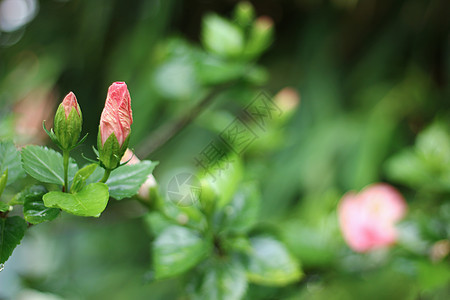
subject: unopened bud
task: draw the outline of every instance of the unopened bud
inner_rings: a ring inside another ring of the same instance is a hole
[[[245,27],[249,25],[253,20],[255,14],[254,9],[251,3],[247,1],[243,1],[243,2],[238,3],[236,7],[234,12],[235,18],[237,22],[240,26]]]
[[[273,21],[270,17],[266,16],[262,16],[257,19],[253,24],[251,28],[248,42],[244,54],[249,58],[254,58],[261,54],[265,50],[269,47],[272,41],[273,37]]]
[[[124,82],[115,82],[109,87],[104,109],[101,115],[98,137],[97,141],[99,153],[99,158],[104,167],[107,169],[113,170],[119,165],[120,161],[126,150],[128,145],[132,121],[131,101],[129,92],[127,86]]]
[[[58,108],[54,118],[54,132],[57,140],[59,144],[63,150],[69,150],[77,145],[81,133],[82,125],[82,117],[81,110],[78,104],[74,93],[70,92],[64,99]]]
[[[296,109],[300,102],[300,96],[297,90],[291,87],[286,87],[281,90],[275,95],[274,100],[276,104],[283,112],[283,113],[288,112],[290,112]]]

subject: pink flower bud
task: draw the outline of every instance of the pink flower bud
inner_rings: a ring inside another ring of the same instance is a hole
[[[121,147],[131,131],[131,125],[133,121],[132,117],[131,102],[130,95],[125,82],[115,82],[109,87],[105,106],[101,115],[100,126],[101,142],[103,146],[110,135],[114,132],[120,147]]]
[[[338,214],[341,230],[345,240],[351,249],[357,252],[365,252],[371,250],[388,246],[396,242],[397,236],[397,231],[394,224],[401,219],[405,214],[407,209],[407,205],[401,194],[390,185],[380,183],[371,185],[367,187],[357,194],[350,192],[343,196],[338,207]]]
[[[81,110],[77,102],[76,97],[73,92],[68,93],[58,108],[54,118],[54,130],[56,139],[59,146],[63,149],[71,149],[76,146],[82,129],[82,119]]]
[[[68,93],[62,102],[62,106],[64,107],[64,110],[66,118],[68,118],[72,108],[75,108],[79,116],[80,114],[79,108],[75,94],[72,92]]]

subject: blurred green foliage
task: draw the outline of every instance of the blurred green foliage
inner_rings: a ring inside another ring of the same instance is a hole
[[[84,132],[96,132],[108,85],[114,81],[126,81],[131,94],[134,122],[130,144],[140,157],[160,162],[154,173],[162,195],[166,195],[169,181],[180,172],[198,173],[194,158],[221,133],[263,89],[274,94],[287,85],[295,87],[301,93],[301,105],[285,119],[257,131],[258,137],[240,157],[242,167],[240,178],[226,177],[233,187],[219,188],[223,203],[228,203],[241,183],[256,182],[260,192],[258,213],[250,227],[234,220],[248,231],[251,243],[263,244],[261,257],[267,258],[278,248],[259,235],[263,232],[287,246],[288,258],[300,261],[305,275],[302,279],[283,287],[252,284],[243,287],[242,273],[235,262],[208,260],[191,274],[155,282],[153,256],[150,245],[165,228],[158,216],[148,216],[142,206],[133,201],[111,202],[100,220],[80,220],[67,215],[29,230],[22,244],[0,274],[0,297],[8,299],[32,290],[69,299],[187,299],[187,292],[201,299],[226,299],[221,292],[232,291],[229,300],[244,294],[245,299],[446,299],[450,291],[450,201],[450,121],[450,95],[448,81],[450,67],[448,1],[397,0],[253,1],[257,17],[268,15],[275,25],[269,38],[261,38],[246,5],[234,12],[236,1],[128,1],[47,1],[39,1],[39,11],[32,21],[17,32],[0,32],[0,135],[29,143],[30,137],[17,136],[18,124],[33,132],[21,119],[20,103],[48,101],[53,108],[69,90],[74,91],[83,110]],[[398,244],[390,250],[356,255],[345,245],[339,230],[336,213],[337,203],[344,193],[378,181],[390,182],[401,191],[410,206],[408,216],[399,226],[400,234]],[[193,209],[186,208],[181,222],[187,225],[203,224]],[[224,282],[222,278],[233,278],[214,293],[207,288]],[[239,238],[229,247],[246,248],[248,242]],[[184,117],[191,121],[188,126],[170,127]],[[217,88],[216,96],[204,106],[202,101]],[[171,128],[179,129],[169,141],[164,140]],[[5,188],[4,196],[13,193],[16,186]],[[202,112],[189,119],[189,113],[199,108]],[[88,156],[92,151],[84,145],[80,150]],[[16,44],[6,45],[6,37],[9,41],[18,36]],[[93,134],[86,145],[96,143]],[[265,281],[269,274],[255,280]]]

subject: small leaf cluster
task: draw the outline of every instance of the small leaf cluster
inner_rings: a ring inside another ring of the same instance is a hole
[[[201,192],[191,206],[180,206],[166,199],[158,198],[158,209],[146,215],[146,222],[155,237],[152,248],[153,260],[152,270],[155,281],[182,275],[185,280],[186,291],[191,299],[242,299],[246,293],[249,283],[270,286],[282,286],[296,282],[303,276],[299,262],[288,251],[283,242],[261,227],[258,220],[258,213],[261,199],[256,183],[242,181],[242,169],[236,157],[233,164],[216,179],[206,177],[201,180]]]

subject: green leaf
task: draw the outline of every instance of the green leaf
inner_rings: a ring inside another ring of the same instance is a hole
[[[218,207],[221,208],[227,205],[231,200],[237,189],[242,177],[242,165],[238,156],[234,155],[226,159],[230,162],[225,168],[219,172],[214,173],[214,177],[210,176],[207,176],[203,179],[205,184],[208,184],[218,197],[217,204]]]
[[[197,299],[220,300],[237,300],[242,299],[247,289],[247,281],[244,269],[239,262],[232,260],[230,261],[218,261],[207,269],[204,275],[201,279],[200,283],[194,283],[192,297],[193,300]],[[198,277],[195,277],[193,282],[198,281]]]
[[[153,246],[153,260],[156,279],[161,279],[171,277],[182,273],[196,265],[205,257],[208,252],[209,247],[204,238],[195,231],[181,226],[171,226],[164,230],[156,239]]]
[[[9,204],[12,205],[23,205],[25,202],[26,197],[31,197],[35,195],[39,195],[44,194],[48,191],[47,190],[44,186],[40,185],[35,185],[28,187],[23,190],[15,195],[10,201]]]
[[[111,172],[109,179],[106,182],[109,188],[109,192],[111,197],[118,200],[131,197],[137,194],[138,190],[152,172],[158,162],[153,162],[145,160],[136,164],[130,165],[128,164],[120,167]],[[98,168],[87,181],[88,183],[98,181],[103,177],[104,169]]]
[[[72,214],[82,216],[88,216],[99,217],[106,207],[109,197],[107,184],[102,183],[93,183],[84,187],[80,192],[72,194],[73,193],[65,193],[57,191],[50,192],[44,195],[43,200],[46,207],[60,208]]]
[[[227,61],[218,57],[209,55],[205,55],[205,57],[201,60],[199,62],[197,66],[198,72],[198,77],[201,82],[205,84],[218,84],[235,80],[243,76],[246,72],[246,66],[240,62]]]
[[[72,193],[76,193],[82,189],[86,184],[86,180],[91,176],[98,166],[98,164],[90,164],[77,171],[77,172],[74,177],[72,185],[70,189],[71,194]]]
[[[207,227],[207,221],[205,215],[200,211],[198,207],[194,205],[185,207],[179,206],[169,200],[160,199],[158,203],[159,208],[164,215],[175,223],[178,224],[187,226],[202,231]]]
[[[22,149],[22,157],[23,167],[28,174],[37,180],[48,183],[64,185],[64,177],[63,158],[61,154],[51,149],[39,146],[31,145],[32,146],[27,146]],[[68,173],[69,181],[71,181],[78,168],[74,160],[72,158],[69,163],[69,169]]]
[[[29,189],[30,193],[23,196],[23,211],[24,217],[26,221],[32,224],[38,224],[46,221],[50,221],[56,218],[59,214],[60,210],[56,208],[49,208],[45,206],[42,199],[47,191],[43,186],[34,186],[34,189]]]
[[[176,225],[175,221],[170,220],[159,212],[154,211],[149,213],[144,216],[144,221],[148,228],[152,233],[156,235],[160,235],[164,230],[171,226]]]
[[[249,254],[247,269],[247,278],[252,282],[258,284],[270,286],[283,286],[299,280],[302,275],[299,264],[294,257],[290,255],[282,243],[270,237],[256,237],[249,239],[253,249]]]
[[[214,14],[205,16],[203,24],[202,41],[206,49],[214,53],[224,57],[235,57],[242,53],[244,45],[244,39],[242,30],[238,26],[219,16]]]
[[[5,212],[9,211],[11,207],[7,203],[0,201],[0,212]]]
[[[21,217],[15,216],[7,218],[0,218],[0,263],[4,263],[8,259],[12,253],[14,249],[20,242],[24,235],[25,231],[27,227],[27,224]]]
[[[20,153],[15,146],[12,141],[0,141],[0,174],[4,173],[7,168],[8,170],[8,177],[9,179],[7,184],[10,184],[21,178],[25,177],[25,173],[22,167]]]
[[[223,219],[221,229],[239,233],[246,233],[254,225],[257,220],[259,208],[259,204],[260,196],[255,186],[251,184],[247,184],[239,189],[229,204],[225,206],[221,212]]]

